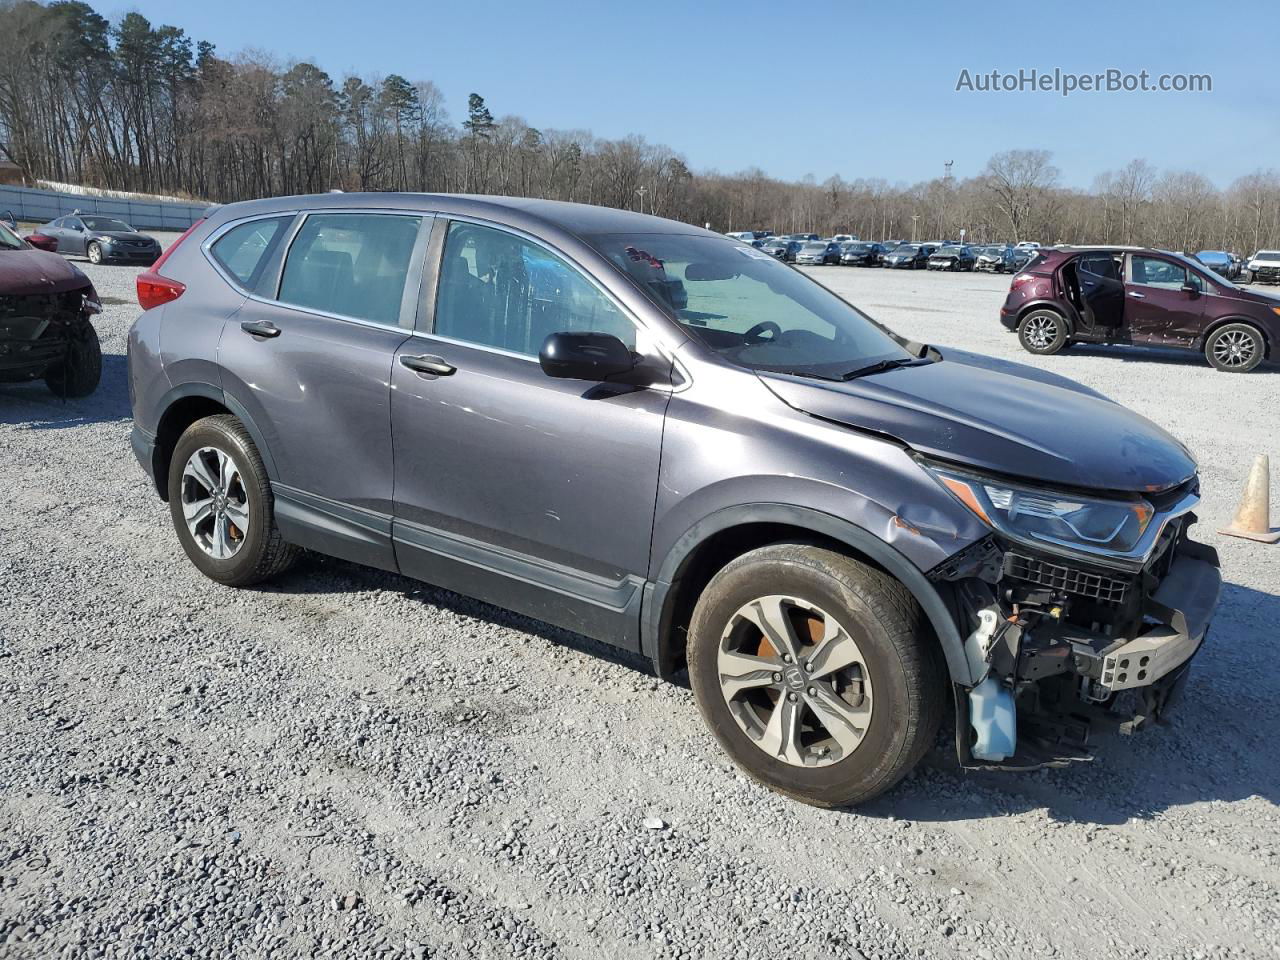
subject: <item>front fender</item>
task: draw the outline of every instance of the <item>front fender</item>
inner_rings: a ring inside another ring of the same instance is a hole
[[[941,645],[952,681],[967,686],[976,682],[970,671],[955,620],[942,595],[921,570],[897,549],[863,528],[847,520],[809,508],[777,503],[746,503],[721,509],[694,524],[678,539],[662,561],[656,577],[646,585],[641,624],[641,650],[653,659],[658,676],[669,677],[672,671],[675,643],[672,633],[675,597],[672,588],[699,545],[718,533],[736,526],[765,523],[772,523],[801,528],[842,543],[884,568],[910,591],[929,620]]]

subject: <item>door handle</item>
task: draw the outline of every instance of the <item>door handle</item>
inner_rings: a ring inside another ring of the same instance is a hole
[[[266,339],[278,337],[282,331],[273,324],[267,321],[245,321],[241,323],[241,329],[245,332],[257,337]]]
[[[1142,293],[1135,291],[1130,291],[1128,295],[1136,299],[1145,299],[1146,295]]]
[[[456,367],[448,363],[440,357],[431,355],[400,355],[399,360],[402,365],[417,372],[441,376],[451,375],[456,371]]]

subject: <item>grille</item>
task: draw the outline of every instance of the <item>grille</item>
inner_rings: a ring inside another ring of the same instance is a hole
[[[1054,590],[1111,603],[1122,603],[1128,588],[1128,582],[1014,553],[1006,553],[1003,573],[1009,577],[1029,581]]]

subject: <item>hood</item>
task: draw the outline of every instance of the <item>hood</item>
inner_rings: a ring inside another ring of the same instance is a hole
[[[1181,443],[1147,419],[1068,379],[1027,366],[948,349],[940,362],[894,369],[846,382],[833,382],[760,372],[762,381],[789,406],[816,417],[894,437],[920,453],[985,471],[1034,480],[1050,485],[1128,492],[1159,491],[1175,486],[1195,474],[1197,462]]]
[[[0,251],[0,295],[26,295],[59,293],[81,288],[92,289],[89,279],[77,268],[58,254],[34,249]]]
[[[952,260],[956,259],[961,255],[950,253],[935,253],[930,255],[930,259],[947,260]]]
[[[1253,288],[1237,287],[1233,290],[1215,291],[1215,295],[1249,303],[1260,304],[1268,308],[1280,307],[1280,293],[1274,293],[1270,291]],[[1280,262],[1274,265],[1280,268]]]

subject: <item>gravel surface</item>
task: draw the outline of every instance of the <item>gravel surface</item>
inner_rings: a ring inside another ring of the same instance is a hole
[[[162,505],[130,453],[124,351],[136,269],[83,264],[103,296],[104,385],[90,399],[60,404],[40,385],[0,387],[0,730],[0,957],[808,957],[1280,957],[1279,674],[1273,661],[1280,610],[1280,549],[1216,536],[1229,518],[1253,455],[1276,448],[1280,371],[1221,376],[1195,358],[1086,347],[1040,361],[1022,353],[996,320],[1008,279],[826,267],[812,273],[906,335],[1043,366],[1077,378],[1171,429],[1201,457],[1206,498],[1198,534],[1221,550],[1229,586],[1180,713],[1169,727],[1106,742],[1093,764],[1029,775],[963,774],[941,749],[901,786],[858,813],[819,811],[774,796],[739,776],[704,731],[687,688],[655,682],[643,663],[595,643],[400,577],[315,557],[263,590],[233,591],[202,578],[183,556]]]

